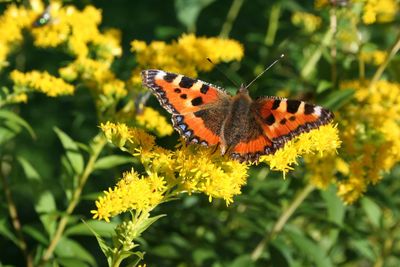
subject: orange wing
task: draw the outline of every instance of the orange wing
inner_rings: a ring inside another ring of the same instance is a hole
[[[143,84],[150,89],[157,98],[162,106],[169,112],[173,114],[172,121],[175,129],[190,143],[198,143],[206,146],[219,144],[220,140],[219,134],[221,125],[227,113],[225,109],[229,106],[230,96],[223,90],[205,82],[182,75],[167,72],[159,70],[146,70],[142,72]]]
[[[263,129],[267,137],[274,142],[276,147],[284,146],[283,144],[294,137],[323,125],[327,124],[333,120],[334,116],[332,112],[319,106],[313,105],[302,101],[283,99],[269,97],[256,100],[252,105],[252,111],[255,113],[259,123]]]

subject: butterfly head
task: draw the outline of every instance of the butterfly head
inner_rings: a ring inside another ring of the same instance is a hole
[[[244,94],[248,95],[249,93],[247,88],[248,87],[243,84],[242,83],[238,89],[236,94],[238,95],[239,94]]]

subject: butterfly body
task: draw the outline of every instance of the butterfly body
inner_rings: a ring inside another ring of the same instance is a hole
[[[219,145],[222,154],[228,154],[233,158],[241,161],[256,162],[261,155],[274,153],[278,149],[284,146],[287,141],[300,134],[328,123],[333,119],[333,113],[321,107],[309,104],[302,101],[271,97],[266,97],[254,100],[250,96],[245,86],[240,87],[235,96],[231,96],[222,89],[216,86],[196,79],[192,79],[185,76],[158,70],[144,70],[142,74],[143,84],[150,89],[165,109],[172,114],[172,120],[174,127],[187,142],[207,146]]]

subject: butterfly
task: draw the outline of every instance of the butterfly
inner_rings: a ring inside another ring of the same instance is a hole
[[[240,86],[235,96],[231,96],[223,89],[211,84],[197,79],[193,79],[180,74],[176,74],[160,70],[149,69],[142,71],[142,81],[144,86],[148,87],[157,98],[160,103],[172,116],[173,126],[188,143],[199,144],[205,146],[219,146],[222,155],[228,154],[234,159],[244,162],[257,162],[260,156],[274,153],[294,137],[331,122],[334,116],[332,112],[322,107],[301,101],[275,97],[263,97],[253,100],[245,86]]]

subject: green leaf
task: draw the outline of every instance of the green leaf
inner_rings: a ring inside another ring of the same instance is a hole
[[[162,244],[152,248],[152,252],[153,254],[163,258],[170,259],[177,259],[181,257],[180,253],[176,248],[171,245],[163,244]]]
[[[28,181],[33,182],[41,182],[42,180],[42,178],[36,170],[29,161],[22,157],[17,157],[17,159],[21,166]]]
[[[75,258],[86,262],[93,266],[97,265],[95,260],[91,254],[81,245],[77,242],[64,236],[63,236],[58,243],[56,249],[55,248],[55,253],[58,257],[67,258]]]
[[[22,231],[31,237],[36,240],[43,245],[47,246],[49,243],[48,237],[44,235],[42,230],[40,230],[33,226],[29,225],[24,225],[22,229]]]
[[[327,90],[328,89],[332,88],[332,82],[326,80],[323,80],[319,81],[316,92],[319,93],[321,93]]]
[[[215,259],[216,257],[216,255],[214,251],[209,249],[199,248],[195,250],[194,251],[192,255],[195,266],[203,266],[205,261],[209,259]]]
[[[367,197],[363,197],[361,200],[361,204],[369,220],[375,227],[379,227],[380,225],[381,220],[382,216],[382,211],[381,209],[371,198]]]
[[[6,218],[2,218],[1,220],[0,218],[0,235],[1,235],[13,242],[15,245],[19,246],[19,242],[17,238],[12,231],[9,226]]]
[[[106,156],[99,159],[95,162],[95,164],[94,169],[99,170],[104,170],[112,168],[116,166],[117,166],[128,163],[132,163],[133,159],[131,156],[124,156],[116,155],[112,155],[110,156]]]
[[[343,90],[335,91],[325,97],[325,100],[320,102],[320,105],[325,106],[323,107],[329,108],[333,110],[337,110],[338,109],[347,103],[351,100],[355,91],[352,89],[345,89]]]
[[[195,25],[199,15],[202,9],[203,9],[210,4],[216,0],[175,0],[175,9],[177,14],[177,18],[182,24],[186,26],[187,30],[190,32],[194,32],[195,30]]]
[[[346,208],[341,199],[337,196],[336,192],[336,188],[334,186],[330,186],[329,188],[325,190],[321,190],[321,195],[325,201],[327,208],[328,215],[328,219],[338,225],[342,225],[345,215]]]
[[[287,230],[287,232],[289,236],[293,242],[300,252],[307,256],[308,258],[314,262],[316,266],[323,267],[329,267],[333,266],[332,262],[331,261],[326,252],[326,251],[323,250],[321,246],[317,245],[316,243],[305,236],[293,230]]]
[[[340,227],[343,226],[346,208],[341,199],[337,196],[336,192],[337,190],[335,186],[329,186],[328,189],[320,191],[321,195],[324,200],[326,204],[328,216],[328,220],[339,227],[334,227],[330,229],[329,234],[327,237],[326,246],[328,249],[335,245],[339,235],[340,231]]]
[[[270,253],[271,260],[276,266],[280,266],[284,267],[287,266],[291,266],[293,262],[293,259],[291,253],[291,249],[288,248],[286,243],[285,245],[284,240],[283,242],[279,236],[277,238],[273,240],[268,248]]]
[[[245,266],[250,267],[255,266],[254,262],[251,259],[250,255],[248,255],[244,254],[246,255],[241,255],[234,260],[234,261],[229,264],[230,267],[240,267]]]
[[[165,214],[162,214],[160,215],[148,218],[142,223],[137,227],[137,230],[139,234],[143,232],[152,224],[160,218],[166,216]]]
[[[66,267],[85,267],[90,266],[90,265],[86,263],[86,262],[76,258],[70,258],[62,257],[58,257],[56,260],[61,266]]]
[[[66,155],[68,159],[69,162],[73,168],[76,174],[80,174],[83,170],[84,162],[83,157],[80,152],[77,143],[71,139],[68,135],[59,129],[59,128],[55,127],[54,130],[58,136],[63,146],[66,151]]]
[[[26,129],[33,139],[36,139],[36,136],[34,131],[32,127],[23,119],[19,116],[13,112],[6,110],[0,110],[0,118],[2,118],[10,122],[12,122]]]
[[[376,261],[376,256],[372,248],[369,240],[368,239],[356,240],[354,239],[350,241],[350,246],[354,248],[361,256],[366,258],[371,261],[374,262]]]
[[[117,224],[118,223],[93,220],[89,220],[72,226],[68,228],[65,232],[65,235],[93,235],[93,231],[94,231],[99,235],[103,237],[110,237],[114,232],[115,227],[116,228]]]
[[[51,191],[44,188],[42,178],[35,169],[28,161],[21,157],[18,157],[18,160],[22,167],[27,178],[31,182],[38,182],[32,184],[32,193],[35,198],[35,202],[34,204],[35,210],[38,214],[44,227],[51,237],[55,230],[56,222],[55,217],[57,216],[54,214],[57,210],[55,200],[53,196]]]
[[[109,266],[111,266],[112,262],[112,248],[108,246],[104,239],[95,231],[84,221],[82,221],[89,229],[92,232],[96,239],[99,245],[99,246],[103,253],[105,255]]]
[[[43,183],[42,178],[32,165],[26,160],[22,157],[17,157],[18,160],[23,169],[28,181],[32,183],[32,194],[35,198],[34,205],[35,210],[39,216],[44,227],[49,235],[52,236],[55,230],[56,224],[56,213],[57,209],[55,200],[52,192],[45,187]]]

